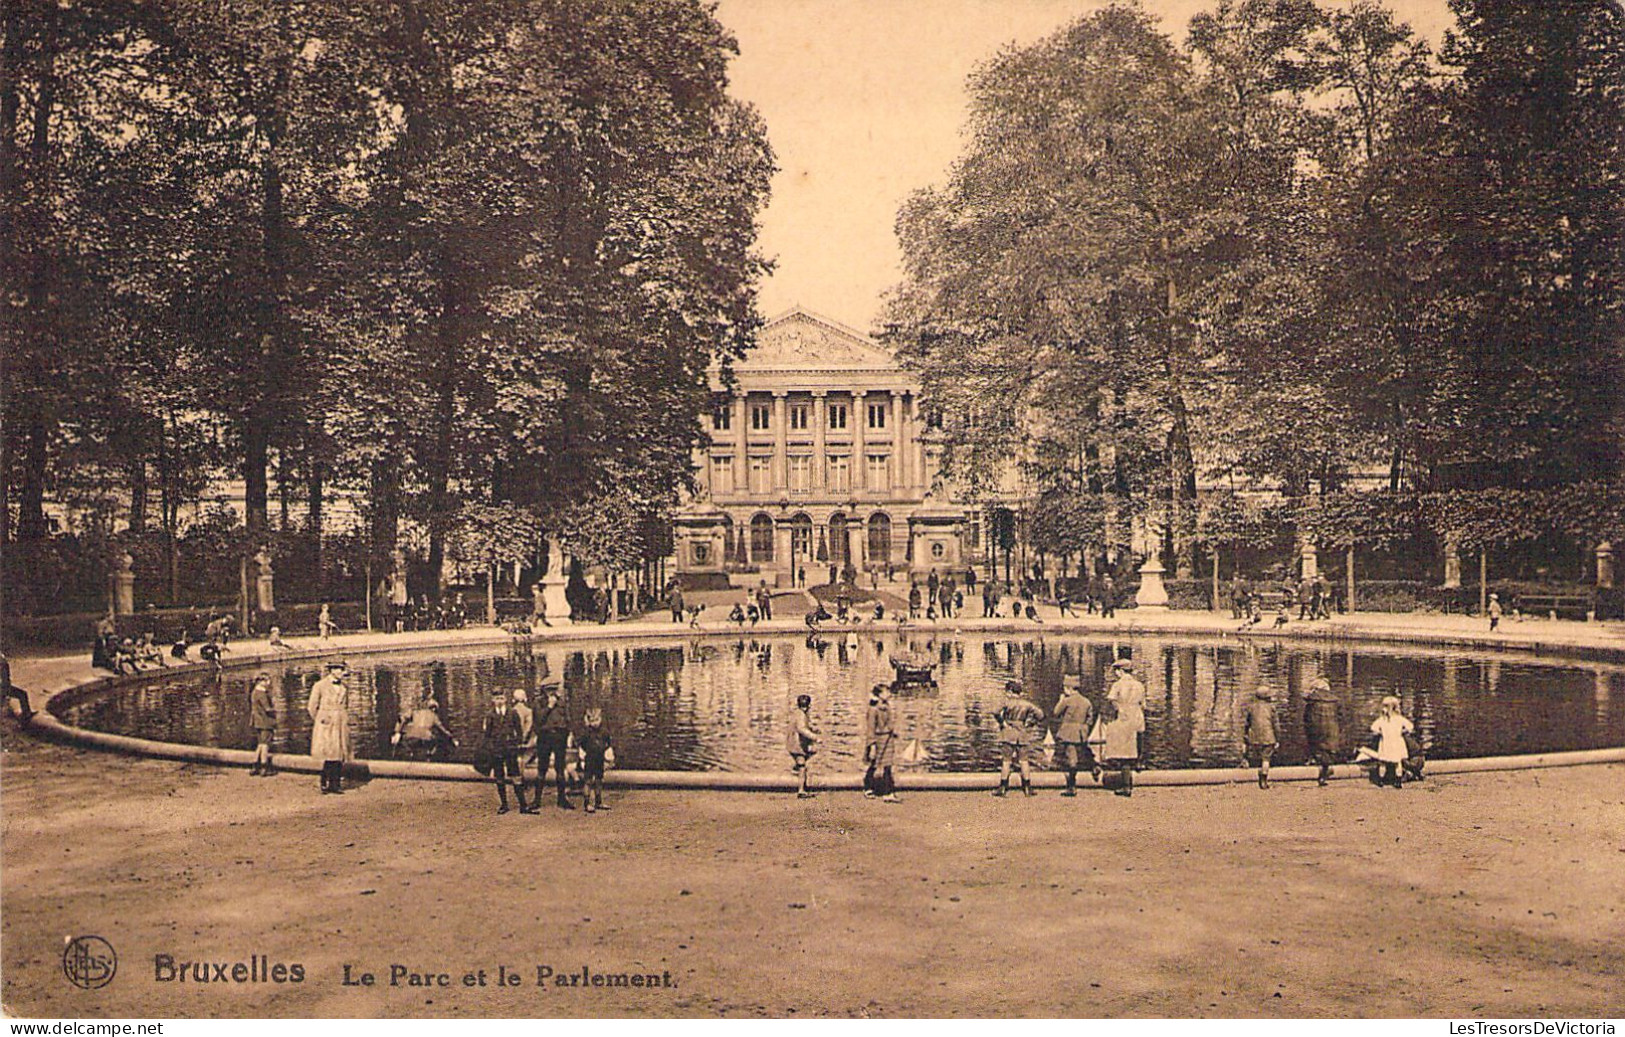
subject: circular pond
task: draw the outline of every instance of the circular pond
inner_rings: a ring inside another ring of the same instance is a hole
[[[1086,695],[1099,703],[1114,653],[1131,654],[1148,691],[1145,763],[1156,768],[1223,767],[1243,763],[1242,715],[1256,689],[1269,690],[1281,721],[1278,763],[1303,762],[1302,696],[1312,678],[1324,675],[1338,694],[1349,753],[1385,694],[1398,695],[1437,759],[1625,746],[1625,667],[1438,649],[1181,637],[868,634],[811,640],[782,636],[662,643],[580,642],[351,656],[352,720],[358,755],[366,760],[394,758],[390,737],[400,713],[431,697],[461,744],[446,759],[469,760],[492,688],[526,688],[534,704],[540,685],[557,681],[577,722],[588,705],[603,707],[622,768],[686,771],[782,771],[786,717],[797,693],[812,694],[814,723],[824,734],[822,768],[860,770],[862,720],[869,686],[892,678],[891,656],[910,653],[936,661],[936,684],[901,690],[894,703],[909,768],[947,772],[985,770],[998,765],[997,729],[993,720],[1006,678],[1021,678],[1035,702],[1049,711],[1059,696],[1062,674],[1081,673]],[[251,748],[247,684],[256,672],[270,672],[283,726],[275,750],[303,754],[309,742],[308,689],[319,674],[316,659],[229,670],[223,675],[153,676],[62,705],[62,720],[88,729],[175,742],[231,748]]]

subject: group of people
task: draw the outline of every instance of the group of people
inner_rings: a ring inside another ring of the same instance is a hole
[[[958,587],[952,574],[940,578],[933,568],[928,576],[923,597],[918,581],[911,581],[908,599],[909,617],[913,619],[924,618],[931,620],[939,618],[952,618],[963,612],[964,594]]]
[[[509,813],[508,789],[511,785],[520,813],[539,814],[550,769],[555,777],[557,807],[567,810],[576,809],[569,798],[571,748],[575,749],[579,762],[585,812],[590,814],[609,809],[603,802],[603,781],[606,768],[614,763],[612,741],[604,726],[603,710],[592,706],[585,711],[582,730],[575,734],[556,683],[543,687],[544,705],[532,711],[525,690],[516,688],[511,697],[501,689],[492,691],[490,708],[482,720],[480,746],[476,756],[476,769],[489,774],[496,786],[499,803],[497,814]],[[535,797],[527,804],[525,770],[533,764],[536,771]]]
[[[464,595],[460,591],[449,600],[431,600],[427,594],[421,594],[415,600],[409,596],[403,604],[390,604],[385,606],[385,629],[397,632],[408,632],[455,629],[462,629],[467,625],[468,609]]]
[[[168,657],[185,662],[190,660],[190,650],[193,645],[187,630],[183,628],[176,640],[170,644],[167,659],[163,647],[152,631],[147,631],[138,637],[120,636],[114,616],[108,613],[96,622],[92,647],[92,667],[123,675],[168,666]],[[210,617],[204,628],[204,640],[199,647],[199,655],[203,660],[220,666],[220,656],[228,650],[234,620],[229,614]]]

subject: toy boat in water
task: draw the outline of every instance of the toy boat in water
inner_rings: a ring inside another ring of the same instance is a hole
[[[937,663],[928,657],[918,654],[911,654],[906,656],[891,656],[889,661],[893,668],[896,682],[910,684],[933,684],[933,676]]]

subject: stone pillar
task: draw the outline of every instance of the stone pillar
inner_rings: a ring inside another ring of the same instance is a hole
[[[1445,550],[1443,587],[1447,589],[1459,589],[1461,585],[1461,563],[1458,537],[1451,536],[1446,539]]]
[[[1596,547],[1596,585],[1599,590],[1612,590],[1615,586],[1616,578],[1614,556],[1614,552],[1610,541],[1604,541]]]
[[[905,496],[902,491],[908,486],[908,476],[903,473],[903,394],[892,389],[892,496],[899,497]]]
[[[122,552],[116,562],[116,568],[113,575],[115,612],[120,615],[128,615],[134,612],[134,602],[133,587],[134,583],[133,556],[127,552]]]
[[[254,557],[257,573],[256,585],[257,595],[257,611],[264,613],[274,612],[276,608],[274,600],[274,571],[271,558],[263,546]]]
[[[1141,581],[1136,596],[1137,609],[1160,611],[1167,610],[1169,600],[1163,581],[1164,568],[1159,559],[1154,549],[1140,569]]]
[[[867,390],[853,390],[852,395],[851,419],[852,423],[852,447],[850,461],[850,483],[854,493],[861,492],[867,488],[866,471],[867,467],[866,446],[866,428],[867,424],[866,401]]]
[[[826,390],[813,390],[811,396],[812,420],[815,439],[811,478],[811,488],[816,493],[823,491],[828,486],[827,473],[827,420],[828,416],[827,395]]]
[[[773,492],[783,492],[788,489],[787,450],[786,446],[787,426],[786,390],[774,390],[772,395],[773,451]]]
[[[735,415],[734,425],[736,442],[736,468],[735,477],[736,493],[742,485],[748,490],[749,482],[749,451],[748,447],[749,425],[749,417],[748,394],[741,392],[732,399]]]
[[[1307,541],[1302,545],[1301,554],[1301,579],[1314,580],[1318,575],[1318,550],[1315,542]]]
[[[774,530],[774,546],[775,550],[774,567],[782,571],[793,571],[791,547],[791,530],[787,521],[777,521]]]
[[[914,474],[914,484],[922,498],[931,491],[933,473],[929,468],[923,434],[923,426],[919,411],[919,396],[915,395],[912,401],[912,418],[911,422],[912,440],[910,447],[913,454]]]
[[[542,597],[549,623],[568,623],[572,620],[571,609],[566,593],[566,588],[571,564],[569,556],[560,549],[556,540],[549,538],[547,542],[547,571],[542,580]]]

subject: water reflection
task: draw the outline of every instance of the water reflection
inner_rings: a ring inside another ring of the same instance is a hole
[[[904,654],[936,661],[935,685],[899,689],[893,708],[905,746],[918,740],[918,768],[942,771],[986,770],[998,765],[997,731],[991,719],[1006,679],[1021,679],[1033,701],[1048,712],[1059,698],[1063,675],[1080,675],[1085,694],[1099,704],[1109,683],[1108,665],[1117,654],[1131,656],[1147,689],[1147,763],[1160,767],[1234,766],[1242,763],[1242,709],[1258,689],[1267,691],[1276,704],[1281,742],[1278,763],[1304,760],[1303,694],[1314,677],[1326,676],[1339,698],[1342,727],[1350,739],[1366,730],[1382,696],[1396,694],[1437,758],[1625,745],[1625,712],[1609,706],[1625,689],[1625,667],[1563,665],[1431,650],[1337,649],[1262,640],[1094,639],[1071,637],[942,637],[873,634],[743,638],[653,645],[551,645],[500,652],[472,649],[425,655],[357,656],[351,670],[353,740],[363,758],[388,757],[396,719],[422,701],[433,701],[462,744],[456,758],[470,758],[490,690],[524,688],[535,703],[544,685],[557,682],[577,724],[588,705],[603,707],[623,767],[736,771],[785,769],[783,726],[796,694],[812,694],[815,721],[824,732],[822,767],[858,769],[867,689],[892,677],[891,656]],[[166,740],[250,748],[247,689],[253,670],[217,677],[155,678],[67,709],[67,720],[87,727]],[[287,662],[274,669],[273,689],[283,726],[274,742],[276,751],[305,751],[310,731],[304,704],[317,674],[315,663]]]

